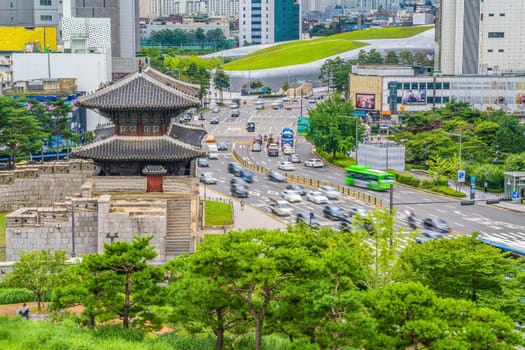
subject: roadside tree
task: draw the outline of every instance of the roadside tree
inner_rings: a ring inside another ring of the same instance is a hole
[[[221,103],[223,103],[223,90],[229,88],[230,88],[230,77],[224,73],[224,71],[220,69],[218,69],[215,73],[213,80],[214,82],[215,87],[219,90]]]

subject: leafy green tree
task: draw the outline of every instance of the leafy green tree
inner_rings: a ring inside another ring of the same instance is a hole
[[[375,49],[371,49],[368,53],[366,63],[371,64],[383,64],[384,61],[383,58],[379,52]]]
[[[422,67],[426,66],[430,66],[431,62],[427,59],[427,55],[426,54],[421,52],[416,52],[413,57],[414,63],[416,66],[422,66]]]
[[[386,56],[385,59],[385,64],[399,64],[400,62],[400,60],[398,54],[394,51],[389,51]]]
[[[225,74],[223,70],[219,69],[220,70],[217,70],[214,76],[214,83],[215,87],[219,90],[220,94],[220,100],[222,104],[223,102],[223,90],[229,88],[230,86],[230,78],[229,76]]]
[[[422,245],[411,244],[401,253],[398,265],[399,269],[399,281],[415,281],[423,283],[433,290],[441,297],[460,298],[469,300],[481,306],[492,307],[501,306],[502,311],[516,313],[523,315],[524,305],[518,301],[519,295],[523,295],[523,286],[517,287],[522,275],[520,263],[508,258],[496,248],[486,244],[477,239],[477,235],[448,239],[433,240]]]
[[[355,145],[356,123],[354,118],[345,118],[345,116],[350,116],[354,109],[352,104],[343,100],[337,95],[331,95],[329,98],[319,103],[316,109],[309,111],[310,123],[310,130],[307,139],[320,149],[335,156],[337,151],[347,151],[347,147],[351,144]],[[358,138],[363,134],[362,130],[358,128]]]
[[[520,152],[522,153],[509,155],[506,160],[504,165],[505,171],[522,171],[525,167],[525,152]]]
[[[40,251],[20,252],[20,260],[13,265],[13,272],[6,274],[3,280],[3,284],[7,286],[19,288],[25,288],[32,291],[38,304],[38,311],[41,311],[41,305],[44,300],[44,296],[51,295],[54,287],[59,283],[58,276],[66,267],[66,255],[64,251],[59,250],[55,251],[47,250]]]
[[[399,54],[400,63],[405,65],[409,65],[410,66],[414,64],[414,58],[413,54],[409,51],[401,51]]]
[[[95,314],[102,312],[109,312],[117,315],[123,320],[123,328],[129,328],[132,319],[143,325],[146,321],[155,322],[154,315],[149,311],[147,306],[161,303],[161,297],[160,288],[157,284],[165,279],[161,268],[150,265],[149,261],[155,258],[156,253],[149,243],[153,237],[135,237],[131,243],[125,242],[116,242],[104,245],[104,250],[102,254],[93,254],[84,257],[82,264],[87,272],[85,286],[89,293],[90,298],[96,295],[97,301],[93,300],[93,304],[87,305],[88,312]]]
[[[250,83],[250,89],[255,90],[262,88],[265,85],[259,80],[252,80]]]

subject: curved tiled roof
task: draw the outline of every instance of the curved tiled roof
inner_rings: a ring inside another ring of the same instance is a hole
[[[104,87],[88,95],[82,96],[78,99],[79,105],[86,108],[109,110],[135,110],[139,109],[162,110],[175,110],[186,109],[199,106],[200,102],[199,97],[200,88],[194,85],[178,81],[148,67],[142,72],[138,72],[131,74],[115,83]]]
[[[152,162],[157,161],[164,162],[177,161],[196,158],[205,156],[205,152],[202,148],[193,146],[174,139],[168,136],[146,137],[127,136],[112,136],[105,140],[87,145],[73,150],[70,155],[73,157],[103,161],[148,161]]]
[[[203,138],[207,133],[203,126],[199,125],[192,125],[176,123],[172,123],[169,128],[168,135],[172,137],[185,143],[190,144],[196,146],[201,146]]]

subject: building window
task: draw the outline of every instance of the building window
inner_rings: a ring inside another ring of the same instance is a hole
[[[52,21],[52,16],[50,15],[41,15],[40,18],[41,21],[50,21],[48,22]]]
[[[40,5],[43,6],[51,6],[51,2],[53,1],[50,0],[40,0]]]
[[[493,52],[493,49],[488,49],[489,54],[491,52]]]
[[[406,82],[403,84],[403,89],[407,90],[410,89],[410,83]]]
[[[505,15],[505,13],[500,13],[499,15],[502,17],[506,16]]]
[[[418,84],[417,82],[413,82],[412,84],[411,82],[411,89],[418,89]]]
[[[427,89],[431,90],[435,87],[434,86],[433,82],[429,82],[428,84],[427,82]]]
[[[489,13],[489,17],[494,17],[494,13]]]
[[[450,89],[450,83],[448,82],[444,82],[443,85],[443,89]]]
[[[489,38],[504,38],[504,32],[489,32],[488,35]]]
[[[504,49],[498,49],[498,52],[504,52]]]

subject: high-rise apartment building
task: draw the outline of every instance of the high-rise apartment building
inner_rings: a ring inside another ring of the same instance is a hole
[[[149,13],[151,18],[162,17],[166,17],[173,14],[190,15],[202,13],[206,12],[206,5],[205,1],[201,0],[149,0]],[[223,0],[223,2],[228,2],[227,0]]]
[[[239,42],[241,46],[247,43],[258,44],[262,44],[286,41],[291,40],[298,40],[300,37],[300,0],[241,0],[239,11]]]
[[[58,26],[61,20],[61,1],[57,0],[0,0],[0,25],[27,26]]]
[[[515,73],[525,72],[525,27],[523,23],[525,19],[525,0],[441,0],[437,18],[436,38],[437,42],[435,58],[436,68],[446,75],[485,74]]]
[[[239,0],[208,0],[208,14],[212,16],[218,16],[235,17],[239,15]]]

